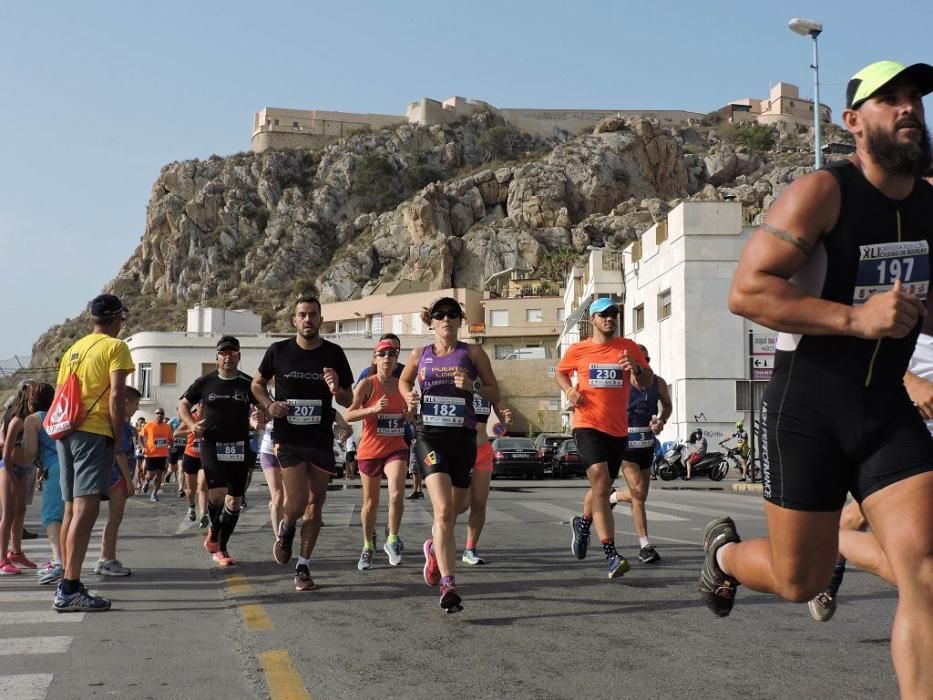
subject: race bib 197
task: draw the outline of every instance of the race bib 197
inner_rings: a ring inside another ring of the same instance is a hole
[[[287,420],[289,424],[302,426],[313,425],[320,425],[322,418],[322,401],[318,399],[287,399],[288,413]]]
[[[245,461],[245,445],[244,441],[238,441],[236,442],[220,442],[216,443],[216,454],[218,462],[240,462]]]
[[[592,388],[618,388],[624,386],[624,372],[620,364],[590,364],[589,369],[589,386]]]
[[[392,437],[404,435],[404,421],[401,414],[378,414],[377,419],[377,428],[376,433],[380,436],[388,436]]]
[[[925,300],[929,290],[930,273],[929,245],[927,241],[903,241],[886,243],[863,245],[859,247],[859,259],[853,296],[853,304],[858,305],[864,303],[874,294],[891,290],[896,280],[900,279],[902,283],[902,291],[916,295],[921,300]]]
[[[422,397],[421,410],[421,416],[423,425],[438,427],[463,427],[466,413],[466,402],[464,398],[442,396],[426,395]]]

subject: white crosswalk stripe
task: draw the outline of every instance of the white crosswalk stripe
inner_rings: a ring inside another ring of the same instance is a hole
[[[654,506],[682,512],[713,516],[714,517],[721,516],[725,513],[723,508],[707,508],[695,506],[691,506],[665,501],[654,500],[649,497],[650,503]],[[749,513],[744,513],[740,516],[744,519],[754,519],[765,520],[764,515],[753,514]],[[650,510],[647,518],[652,519]],[[623,508],[620,505],[618,509]]]
[[[69,649],[74,637],[68,636],[47,636],[45,637],[27,637],[0,639],[0,656],[66,653]]]
[[[528,508],[544,515],[556,518],[562,521],[568,521],[576,515],[579,515],[579,508],[573,509],[551,503],[540,501],[526,501],[522,500],[517,502],[518,506]],[[682,522],[688,520],[685,518],[667,514],[648,509],[647,516],[649,521],[664,522]],[[622,512],[627,514],[627,509],[623,509]]]
[[[18,700],[45,700],[48,694],[48,690],[53,680],[53,674],[15,674],[11,675],[0,676],[0,698],[8,698]]]
[[[42,611],[38,610],[24,611],[6,611],[0,612],[0,625],[29,624],[42,624],[75,623],[84,621],[85,612],[59,613],[51,610],[52,594],[46,597],[49,609]]]

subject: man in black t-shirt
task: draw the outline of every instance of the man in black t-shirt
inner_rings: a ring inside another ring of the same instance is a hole
[[[293,322],[297,330],[296,336],[273,344],[269,347],[252,382],[252,391],[263,410],[274,419],[272,434],[276,455],[281,465],[285,495],[285,514],[278,526],[273,555],[278,564],[287,565],[291,559],[296,522],[303,517],[301,544],[295,576],[296,591],[310,590],[314,586],[309,570],[310,558],[321,527],[321,513],[330,479],[335,473],[333,446],[334,400],[345,408],[351,404],[353,377],[346,355],[339,346],[321,338],[319,332],[322,319],[320,302],[312,296],[302,296],[297,300]],[[272,380],[275,384],[275,400],[270,396],[266,386]]]
[[[240,349],[239,341],[234,336],[224,335],[217,344],[217,369],[196,380],[181,397],[178,407],[178,414],[190,431],[200,438],[201,461],[209,491],[208,509],[211,525],[203,546],[218,564],[225,567],[236,563],[227,551],[227,545],[237,522],[249,470],[254,466],[255,454],[249,449],[250,431],[250,406],[255,403],[249,376],[239,371]],[[197,421],[192,415],[191,408],[201,403]]]

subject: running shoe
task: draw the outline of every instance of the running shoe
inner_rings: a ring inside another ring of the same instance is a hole
[[[38,533],[33,532],[29,531],[24,527],[22,533],[21,539],[26,540],[31,540],[36,539],[39,537]]]
[[[414,491],[407,496],[406,495],[406,500],[417,500],[419,497],[419,492]]]
[[[3,558],[0,562],[0,576],[12,575],[16,575],[21,573],[20,568],[11,562]]]
[[[364,547],[361,553],[357,566],[360,571],[371,569],[374,554],[374,550],[367,547]]]
[[[220,546],[213,534],[212,530],[209,529],[208,533],[204,541],[204,547],[207,552],[211,554],[214,554],[220,551]]]
[[[152,493],[149,500],[153,503],[159,502],[159,499],[156,493],[154,493],[156,492]]]
[[[572,520],[572,535],[571,550],[574,557],[580,560],[584,559],[587,553],[590,536],[590,527],[581,516],[575,516]]]
[[[616,553],[607,560],[608,568],[608,578],[613,579],[623,575],[630,570],[630,565],[626,558]]]
[[[662,559],[654,547],[650,543],[640,549],[638,557],[640,562],[646,564],[657,563]]]
[[[237,563],[235,559],[229,555],[229,553],[221,550],[212,554],[212,559],[222,567],[227,567],[235,565]]]
[[[462,610],[462,598],[454,585],[441,585],[440,590],[439,606],[446,611],[448,614],[458,612]]]
[[[185,496],[185,492],[183,488],[179,488],[177,493],[178,497],[183,497]]]
[[[464,549],[462,557],[462,562],[469,565],[483,565],[487,563],[483,558],[477,555],[475,548],[473,549]]]
[[[194,507],[189,507],[187,510],[186,515],[189,521],[195,522],[196,518],[197,518],[196,513]]]
[[[284,521],[281,521],[278,528],[279,534],[275,542],[273,549],[273,554],[275,561],[281,565],[287,565],[291,559],[292,555],[292,549],[295,532],[295,526],[293,525],[287,531],[284,525]]]
[[[738,581],[724,573],[719,567],[716,561],[716,552],[725,544],[742,541],[736,531],[734,522],[728,516],[714,520],[707,525],[704,535],[704,544],[705,558],[699,581],[699,591],[704,602],[710,610],[720,617],[728,616],[733,606]]]
[[[64,571],[62,566],[59,564],[54,564],[54,565],[40,572],[37,578],[38,585],[46,585],[60,580],[63,576]]]
[[[77,592],[70,594],[64,594],[60,583],[57,589],[52,608],[57,612],[96,612],[109,610],[111,606],[111,602],[107,599],[90,594],[82,584]]]
[[[397,566],[401,564],[404,547],[401,539],[397,539],[393,542],[386,541],[383,548],[389,559],[390,565]]]
[[[165,484],[171,483],[172,478],[171,480],[172,474],[170,473],[168,473],[165,478],[164,481]]]
[[[99,575],[117,577],[131,576],[131,570],[123,565],[119,560],[99,560],[94,569],[94,573]]]
[[[822,622],[827,622],[832,618],[836,610],[837,606],[836,597],[828,590],[819,594],[814,598],[808,602],[808,608],[811,616],[815,621]]]
[[[6,560],[16,565],[21,568],[30,569],[36,569],[37,565],[27,558],[23,552],[13,552],[12,550],[7,552]]]
[[[203,514],[200,519],[199,526],[200,529],[205,529],[209,527],[210,521],[208,514]]]
[[[427,585],[431,586],[435,586],[439,584],[441,579],[441,574],[438,567],[433,546],[433,538],[429,538],[424,542],[423,549],[425,560],[425,564],[423,570],[423,576]]]
[[[246,509],[248,508],[248,503],[246,498],[245,495],[241,497],[241,509],[245,510]]]
[[[142,493],[144,494],[148,493],[150,486],[150,481],[146,480],[143,485],[142,489]]]
[[[294,578],[294,583],[296,591],[306,591],[314,588],[314,582],[310,575],[309,568],[306,564],[299,564],[296,568]]]

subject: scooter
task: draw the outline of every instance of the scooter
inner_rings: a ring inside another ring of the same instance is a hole
[[[687,474],[685,459],[686,444],[678,442],[664,453],[663,462],[658,465],[657,473],[661,480],[668,481],[678,478],[685,479]],[[691,467],[692,477],[706,476],[715,481],[722,481],[728,470],[729,466],[722,453],[718,452],[708,452],[702,459]]]

